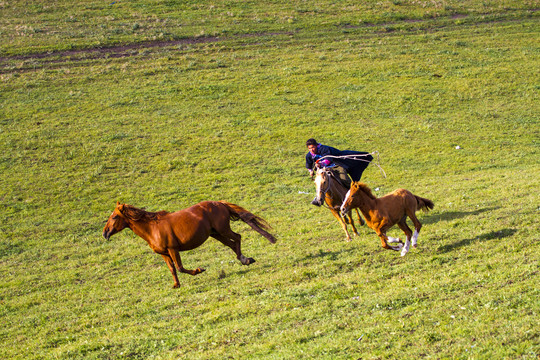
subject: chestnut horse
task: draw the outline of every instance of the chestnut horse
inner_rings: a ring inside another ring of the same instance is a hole
[[[320,206],[325,202],[332,213],[335,216],[345,232],[347,237],[347,241],[352,241],[347,228],[348,222],[351,226],[355,235],[358,235],[353,219],[349,211],[340,214],[340,207],[344,200],[348,190],[337,178],[336,176],[330,168],[319,168],[316,173],[315,181],[316,187],[316,196],[312,202],[313,205]],[[359,221],[362,226],[364,223],[357,210],[356,211]]]
[[[434,203],[430,200],[414,195],[410,191],[403,189],[398,189],[378,199],[366,184],[359,182],[354,182],[351,186],[341,207],[341,213],[347,213],[354,208],[359,208],[364,216],[368,226],[374,230],[380,238],[382,243],[383,248],[399,251],[401,248],[401,256],[406,255],[409,250],[412,236],[412,246],[416,247],[418,236],[422,226],[416,217],[415,212],[420,209],[427,211],[434,208]],[[406,235],[406,240],[405,244],[399,239],[388,237],[385,233],[396,223]],[[415,228],[414,235],[406,222],[407,215],[412,221]],[[399,243],[399,246],[391,246],[387,243]]]
[[[185,209],[170,213],[165,211],[155,212],[150,212],[125,204],[117,203],[104,228],[103,235],[107,240],[113,235],[127,227],[140,237],[147,241],[152,250],[162,256],[167,264],[174,279],[174,288],[180,287],[175,267],[181,272],[193,275],[206,271],[200,267],[194,270],[188,270],[183,267],[179,252],[194,249],[203,244],[210,236],[216,239],[233,250],[243,265],[250,265],[256,261],[252,258],[246,258],[241,251],[241,236],[230,229],[230,221],[242,220],[272,243],[276,242],[276,238],[266,231],[271,227],[262,219],[237,205],[223,201],[204,201]]]

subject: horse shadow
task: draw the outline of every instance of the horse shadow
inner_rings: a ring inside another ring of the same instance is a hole
[[[327,251],[320,249],[316,252],[308,254],[301,259],[299,260],[302,261],[313,260],[317,259],[326,258],[330,260],[337,260],[338,257],[342,254],[355,251],[353,250],[355,249],[351,248],[350,249],[346,249],[338,251],[334,251],[326,250]]]
[[[432,224],[441,221],[450,221],[472,215],[478,215],[485,212],[497,210],[500,207],[490,207],[486,208],[478,209],[474,211],[458,211],[442,212],[436,215],[431,216],[427,216],[422,219],[422,224]]]
[[[500,240],[511,236],[517,232],[517,229],[501,229],[503,230],[492,231],[473,238],[465,239],[452,244],[444,245],[439,247],[437,252],[441,253],[445,253],[453,251],[458,248],[464,247],[469,245],[477,241],[482,242],[493,240]]]
[[[22,242],[15,243],[7,242],[0,242],[0,259],[4,257],[21,254],[25,250],[22,244]]]

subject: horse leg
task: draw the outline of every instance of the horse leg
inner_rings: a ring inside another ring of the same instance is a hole
[[[173,249],[168,249],[168,252],[170,257],[180,272],[185,273],[192,275],[196,275],[205,271],[205,269],[198,267],[197,269],[193,270],[189,270],[184,268],[182,264],[180,256],[178,251]]]
[[[164,259],[168,267],[171,272],[174,279],[174,283],[173,288],[177,288],[180,286],[176,271],[172,258],[168,255],[162,254],[162,256]]]
[[[330,208],[330,209],[332,213],[337,219],[341,225],[346,234],[347,238],[346,240],[351,242],[351,238],[347,229],[347,226],[345,222],[338,211],[337,211],[332,208]]]
[[[383,248],[391,250],[398,251],[402,248],[403,245],[401,244],[398,246],[391,246],[387,244],[390,242],[385,232],[378,230],[377,233],[381,240],[381,244]]]
[[[355,209],[359,222],[361,226],[365,225],[365,221],[364,220],[361,216],[358,210],[359,209]]]
[[[417,241],[422,225],[417,218],[414,211],[412,210],[406,210],[407,214],[412,221],[414,225],[415,229],[414,233],[412,236],[412,246],[416,248],[417,246]]]
[[[252,258],[248,258],[243,255],[241,251],[241,235],[234,232],[231,230],[228,232],[230,236],[228,237],[224,235],[219,233],[215,233],[211,234],[211,236],[230,248],[234,251],[237,256],[237,259],[244,265],[249,265],[257,261]]]
[[[357,230],[351,213],[347,214],[346,217],[348,217],[349,221],[350,226],[351,225],[353,232],[356,236],[360,236],[359,235]]]
[[[401,254],[401,256],[405,256],[408,252],[410,248],[411,243],[412,231],[408,226],[406,222],[406,216],[404,216],[398,223],[398,225],[403,232],[404,232],[406,236],[406,240],[405,244],[402,249]]]
[[[403,244],[403,243],[400,238],[396,238],[388,236],[387,237],[387,242],[390,243],[398,243]]]

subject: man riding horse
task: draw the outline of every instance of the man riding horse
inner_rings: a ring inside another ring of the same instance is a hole
[[[306,167],[313,178],[314,168],[316,164],[320,167],[331,167],[338,175],[344,186],[350,189],[351,181],[360,181],[363,172],[372,160],[374,158],[367,152],[363,152],[348,150],[342,151],[332,147],[318,143],[315,139],[312,138],[307,140],[306,145],[309,151],[306,155]]]

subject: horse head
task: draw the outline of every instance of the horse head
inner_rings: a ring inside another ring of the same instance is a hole
[[[349,190],[346,194],[345,198],[341,206],[340,210],[343,215],[347,214],[351,210],[355,195],[358,190],[358,183],[354,182],[353,182]]]
[[[108,240],[113,235],[124,229],[129,226],[127,221],[122,212],[124,208],[124,204],[117,203],[116,207],[113,212],[110,216],[103,230],[103,237]]]
[[[324,168],[320,168],[316,170],[316,175],[314,180],[316,187],[316,196],[312,202],[313,205],[320,206],[324,203],[326,193],[330,188],[330,177],[329,170]]]
[[[372,192],[370,188],[364,183],[360,182],[352,182],[350,189],[347,193],[343,202],[340,209],[341,213],[344,214],[348,212],[354,208],[362,208],[367,201],[374,200],[377,198]]]

